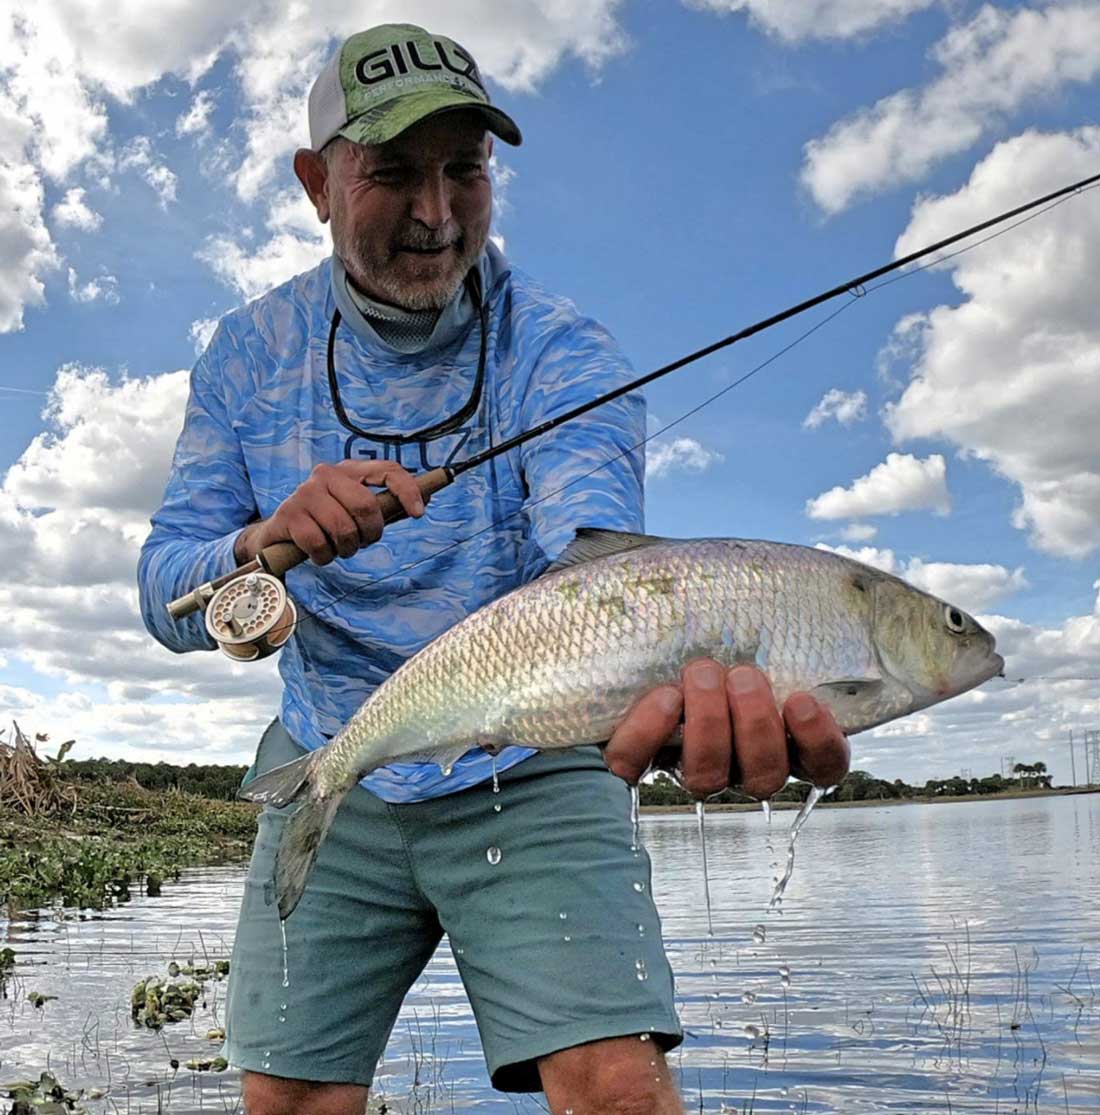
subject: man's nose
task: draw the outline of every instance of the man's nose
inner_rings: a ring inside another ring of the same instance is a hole
[[[450,186],[445,176],[440,175],[425,175],[418,184],[413,197],[411,216],[425,226],[434,229],[442,228],[451,218],[451,207]]]

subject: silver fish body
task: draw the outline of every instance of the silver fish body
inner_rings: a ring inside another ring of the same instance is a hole
[[[445,769],[468,747],[519,744],[536,748],[559,748],[606,740],[637,697],[659,684],[678,681],[683,664],[704,655],[727,665],[752,662],[767,673],[780,703],[794,691],[809,690],[828,704],[849,735],[964,692],[1003,670],[991,636],[968,615],[894,577],[828,551],[773,542],[732,539],[673,540],[581,530],[564,566],[478,610],[426,646],[373,693],[328,746],[253,783],[246,796],[278,805],[303,797],[330,812],[359,777],[391,761],[413,758],[438,762]]]

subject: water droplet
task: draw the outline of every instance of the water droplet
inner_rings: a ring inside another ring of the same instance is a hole
[[[714,935],[709,887],[705,830],[704,824],[705,812],[705,802],[701,799],[697,799],[695,806],[700,846],[704,895],[707,918],[708,933],[710,937]]]
[[[500,793],[500,787],[497,763],[497,757],[495,753],[492,756],[492,791],[495,795]]]
[[[486,858],[491,865],[497,865],[501,862],[502,854],[500,847],[492,846],[487,849]]]
[[[456,955],[464,955],[464,950],[462,947],[458,947],[453,950]]]
[[[762,811],[765,818],[766,822],[770,824],[772,817],[772,808],[769,800],[762,800],[761,805]]]
[[[564,935],[562,939],[566,942],[571,942],[572,938],[570,935]]]
[[[642,1033],[644,1034],[639,1035],[641,1041],[645,1042],[651,1040],[651,1035],[647,1033]]]
[[[766,927],[762,924],[757,924],[752,933],[752,938],[755,943],[760,944],[764,943],[766,939]]]
[[[722,1028],[723,1023],[721,1018],[714,1018],[714,1026],[717,1028]]]
[[[286,924],[285,920],[280,919],[280,925],[282,948],[283,974],[282,987],[289,987],[288,950],[286,928]]]
[[[632,885],[634,890],[639,893],[643,893],[645,890],[645,884],[639,881],[635,881]]]
[[[287,1019],[285,1014],[280,1014],[278,1018],[279,1023],[285,1024]]]
[[[636,971],[636,976],[639,981],[644,981],[648,979],[648,973],[645,962],[644,960],[639,958],[635,963]]]
[[[559,918],[564,921],[568,919],[568,915],[564,910],[559,913]]]
[[[574,1109],[571,1107],[565,1109],[564,1115],[574,1115]]]
[[[639,937],[645,937],[645,927],[643,924],[639,923],[637,927]]]
[[[785,987],[790,987],[790,968],[785,965],[778,969],[782,985]]]
[[[751,991],[746,991],[742,993],[741,998],[742,1002],[746,1004],[751,1004],[755,1002],[757,997],[755,993]]]
[[[759,1028],[753,1024],[749,1024],[744,1027],[745,1034],[754,1040],[760,1036],[761,1032]]]
[[[495,813],[501,813],[502,807],[499,803],[495,803],[493,807]]]

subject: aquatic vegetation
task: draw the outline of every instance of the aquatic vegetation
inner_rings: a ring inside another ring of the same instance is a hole
[[[63,1115],[70,1112],[83,1113],[87,1110],[78,1104],[84,1091],[70,1091],[60,1084],[56,1077],[48,1071],[42,1073],[37,1081],[21,1081],[0,1085],[0,1089],[15,1102],[7,1115]]]
[[[130,1002],[131,1016],[137,1024],[156,1031],[167,1024],[187,1020],[203,1001],[207,982],[222,980],[229,974],[229,960],[221,959],[204,964],[179,964],[174,961],[169,964],[167,976],[150,976],[138,982],[131,991]]]
[[[13,744],[0,741],[0,902],[11,909],[58,903],[64,906],[99,909],[130,898],[131,886],[143,887],[148,894],[157,895],[163,880],[176,878],[183,867],[245,857],[254,837],[257,809],[243,803],[213,800],[176,791],[152,792],[132,781],[123,785],[68,781],[67,744],[49,760],[38,757],[33,742],[16,726]]]

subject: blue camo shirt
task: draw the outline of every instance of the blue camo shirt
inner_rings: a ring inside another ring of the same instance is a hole
[[[215,648],[198,615],[177,623],[166,614],[166,602],[234,568],[233,541],[248,522],[270,516],[319,464],[391,454],[413,473],[465,458],[626,382],[634,373],[608,331],[516,270],[490,244],[480,264],[490,324],[484,390],[479,410],[460,430],[433,440],[394,447],[353,435],[338,422],[327,385],[326,347],[334,307],[339,303],[344,320],[337,332],[335,360],[343,404],[353,423],[364,430],[414,432],[460,411],[474,386],[480,340],[477,316],[435,333],[427,350],[402,355],[382,342],[350,302],[339,263],[330,259],[224,317],[192,373],[188,406],[165,494],[138,562],[142,616],[151,634],[175,652]],[[643,530],[644,401],[633,392],[463,475],[432,498],[424,518],[392,524],[377,543],[322,568],[307,562],[287,574],[287,586],[305,619],[280,653],[279,667],[284,686],[280,717],[289,734],[310,750],[325,745],[379,684],[428,642],[483,605],[538,575],[583,526],[632,531]],[[369,774],[363,785],[386,801],[409,802],[447,794],[488,780],[493,759],[474,745],[445,777],[437,764],[395,763]],[[533,754],[529,749],[508,746],[496,759],[500,771]]]

